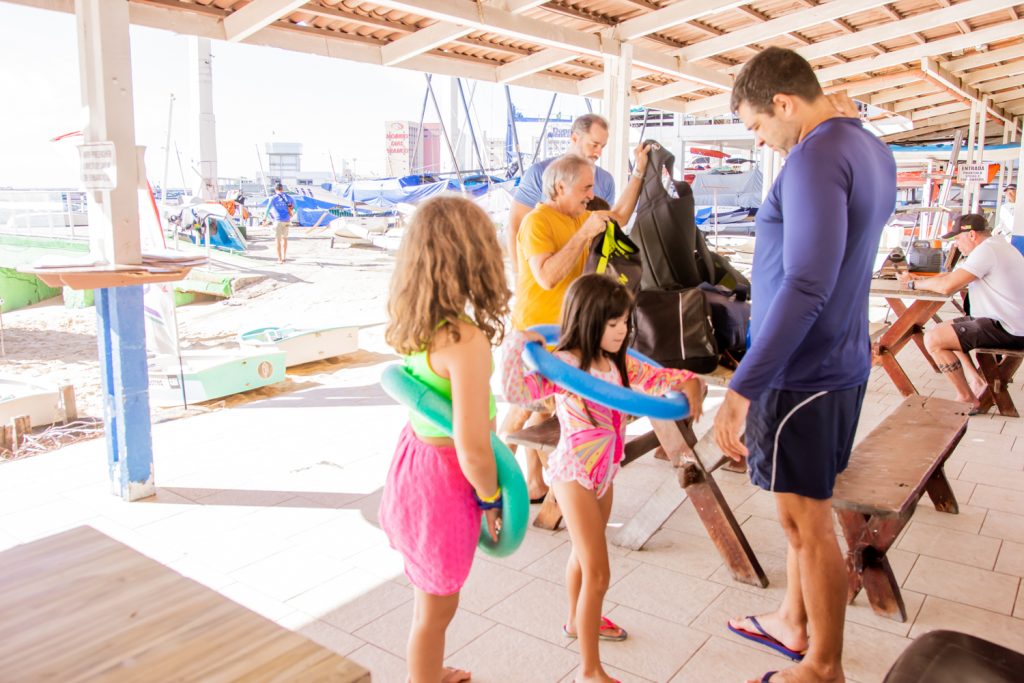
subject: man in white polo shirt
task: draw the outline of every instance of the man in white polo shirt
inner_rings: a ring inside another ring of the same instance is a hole
[[[975,414],[986,384],[967,352],[976,348],[1024,349],[1024,257],[1018,250],[1002,239],[992,239],[993,233],[981,214],[966,214],[957,219],[952,231],[943,235],[944,239],[955,238],[957,247],[967,257],[961,266],[952,272],[932,277],[918,277],[912,274],[900,274],[899,279],[906,287],[950,294],[968,287],[971,316],[954,319],[930,328],[925,335],[926,346],[942,373],[946,375],[956,389],[958,400],[971,404],[971,414]]]

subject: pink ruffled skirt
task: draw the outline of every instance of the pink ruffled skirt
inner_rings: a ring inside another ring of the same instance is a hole
[[[474,499],[472,486],[463,474],[454,448],[430,445],[419,440],[408,424],[401,434],[383,492],[380,510],[380,523],[392,546],[403,555],[406,575],[415,587],[434,595],[449,595],[459,591],[468,577],[480,532],[481,513]]]

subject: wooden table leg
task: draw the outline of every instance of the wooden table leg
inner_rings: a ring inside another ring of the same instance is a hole
[[[549,530],[557,530],[562,520],[562,515],[558,504],[556,500],[553,488],[550,488],[533,523],[533,527]]]
[[[959,510],[957,501],[944,472],[943,466],[940,466],[932,475],[926,485],[925,489],[934,506],[937,511],[953,514],[958,514]]]
[[[923,326],[941,307],[943,302],[920,300],[914,302],[908,308],[900,299],[888,298],[886,300],[898,316],[890,327],[879,339],[876,349],[876,362],[885,369],[900,393],[905,397],[917,394],[917,390],[896,359],[896,355],[909,341],[914,340],[919,349],[934,370],[937,371],[937,365],[925,347],[922,332]]]
[[[883,349],[879,355],[878,359],[880,364],[886,372],[897,389],[903,397],[907,397],[918,394],[916,388],[901,366],[896,359],[895,354]]]
[[[697,457],[690,455],[690,448],[684,435],[676,423],[664,420],[651,420],[652,424],[660,442],[676,469],[680,485],[685,489],[709,535],[736,581],[767,588],[768,580],[728,504],[714,480]]]
[[[524,427],[531,414],[529,410],[520,406],[512,404],[510,407],[499,429],[498,434],[506,443],[513,455],[517,449],[517,444],[507,442],[507,435],[520,431]]]
[[[862,587],[866,591],[869,603],[876,614],[901,622],[906,622],[906,610],[898,584],[886,555],[889,549],[910,518],[884,519],[851,511],[837,511],[848,547],[846,562],[848,573],[848,600],[851,604]]]
[[[1016,408],[1009,393],[1008,384],[1024,359],[1017,356],[1004,357],[1001,362],[997,362],[993,354],[983,353],[976,353],[980,372],[989,384],[981,398],[980,412],[985,412],[995,404],[1001,416],[1019,417],[1019,413]]]
[[[937,319],[937,315],[929,310],[934,307],[927,304],[934,302],[919,301],[911,305],[922,304],[918,309],[910,310],[900,299],[888,299],[890,306],[896,315],[901,316],[910,311],[909,316],[915,323],[910,333],[911,337],[934,371],[938,373],[938,366],[924,344],[923,325],[928,319]],[[941,322],[940,318],[937,322]]]

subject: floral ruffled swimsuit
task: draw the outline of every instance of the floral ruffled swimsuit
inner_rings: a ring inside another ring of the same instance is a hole
[[[566,391],[538,373],[527,370],[522,360],[522,351],[527,340],[523,333],[512,333],[507,343],[503,366],[504,391],[506,400],[519,405],[529,405],[550,396],[555,396],[555,412],[560,422],[561,436],[555,449],[549,456],[543,473],[545,482],[550,485],[553,481],[575,481],[585,488],[596,491],[598,497],[603,496],[618,470],[623,456],[626,420],[623,413]],[[654,367],[627,355],[627,368],[630,389],[656,396],[664,395],[676,384],[696,376],[690,371]],[[602,372],[590,367],[589,374],[597,378],[621,386],[622,382],[617,368],[613,364],[609,371]],[[575,367],[579,367],[579,360],[572,353],[553,352],[557,358]]]

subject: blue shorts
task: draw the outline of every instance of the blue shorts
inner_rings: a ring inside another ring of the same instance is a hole
[[[766,490],[781,493],[791,493],[815,499],[831,499],[836,477],[846,468],[851,452],[867,384],[835,391],[810,392],[769,389],[750,404],[746,425],[745,443],[749,451],[748,464],[752,483]]]

